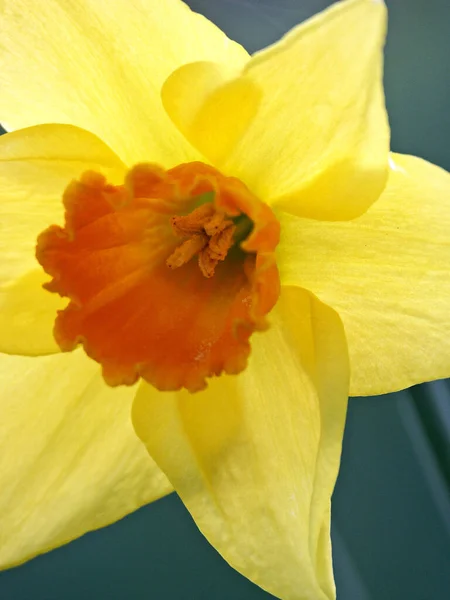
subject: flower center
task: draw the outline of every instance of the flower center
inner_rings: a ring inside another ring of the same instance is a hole
[[[187,238],[174,251],[166,261],[167,266],[173,270],[183,265],[196,255],[198,255],[198,263],[201,273],[206,277],[212,277],[219,262],[225,260],[229,250],[242,236],[249,233],[252,227],[249,217],[242,216],[235,220],[229,219],[223,211],[217,210],[213,202],[208,202],[198,207],[186,216],[175,216],[171,218],[171,225],[176,235],[182,238]]]
[[[249,354],[251,334],[267,327],[265,318],[279,296],[279,283],[274,251],[279,239],[279,225],[271,210],[254,196],[241,181],[223,175],[212,167],[199,162],[180,165],[167,171],[153,164],[138,165],[129,172],[122,186],[112,186],[98,173],[85,173],[80,180],[69,185],[64,194],[65,222],[63,227],[52,225],[38,237],[36,256],[52,280],[43,287],[69,299],[68,306],[56,316],[54,335],[62,350],[69,351],[82,344],[87,354],[101,364],[104,378],[109,385],[133,384],[141,377],[161,390],[187,389],[192,392],[204,388],[208,377],[243,371]]]

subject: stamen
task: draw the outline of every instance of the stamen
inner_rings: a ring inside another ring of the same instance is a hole
[[[234,236],[236,229],[235,223],[222,212],[217,210],[212,202],[201,205],[187,216],[175,216],[171,218],[171,225],[176,235],[180,237],[190,237],[175,250],[166,261],[167,266],[172,269],[180,267],[191,259],[194,255],[198,253],[198,264],[203,275],[208,278],[212,277],[219,262],[225,260],[228,252],[235,241]]]
[[[167,266],[172,269],[179,268],[190,260],[208,244],[208,237],[203,234],[197,234],[185,241],[179,246],[175,250],[166,261]]]
[[[212,257],[218,260],[224,260],[229,250],[233,244],[233,238],[236,227],[232,224],[227,227],[227,228],[212,236],[209,242],[208,248]]]
[[[176,234],[181,237],[189,236],[193,234],[202,232],[205,222],[215,214],[215,207],[211,202],[200,206],[193,211],[189,215],[183,216],[173,216],[170,221],[173,228]]]
[[[214,275],[215,269],[219,261],[219,260],[212,257],[209,247],[206,247],[199,253],[198,262],[199,267],[201,272],[206,278],[210,278]]]
[[[233,224],[231,220],[225,220],[223,213],[216,212],[204,225],[204,229],[208,236],[213,236],[224,230],[228,226]]]

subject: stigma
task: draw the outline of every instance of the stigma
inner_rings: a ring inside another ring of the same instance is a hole
[[[140,377],[160,390],[186,389],[192,392],[206,388],[208,378],[225,374],[237,374],[245,368],[250,352],[250,336],[268,326],[266,318],[279,296],[279,280],[274,251],[279,239],[279,224],[269,207],[256,198],[240,180],[222,174],[211,166],[197,162],[183,164],[169,170],[150,163],[132,167],[121,186],[112,186],[99,173],[89,172],[68,186],[63,196],[65,224],[51,225],[38,237],[36,254],[38,261],[52,279],[43,287],[68,299],[67,307],[55,316],[54,336],[62,351],[71,351],[81,344],[87,354],[101,365],[104,379],[108,385],[133,385]]]

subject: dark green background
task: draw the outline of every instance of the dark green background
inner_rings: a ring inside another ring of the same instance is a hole
[[[339,600],[446,600],[450,597],[450,387],[447,382],[438,382],[389,396],[351,400],[345,438],[342,468],[333,500],[333,536],[335,569]],[[176,496],[172,495],[140,510],[111,527],[90,534],[64,547],[0,575],[0,600],[184,599],[255,600],[271,597],[232,570],[206,542]],[[392,130],[392,146],[394,150],[422,156],[450,170],[450,83],[449,79],[450,37],[450,2],[446,0],[388,0],[390,23],[386,57],[386,95]],[[252,51],[273,42],[292,26],[331,3],[324,0],[190,0],[191,7],[207,16]]]

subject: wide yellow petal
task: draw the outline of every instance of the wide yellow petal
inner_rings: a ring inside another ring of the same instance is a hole
[[[182,66],[171,74],[162,87],[161,96],[165,108],[174,123],[187,139],[206,157],[215,165],[221,165],[232,150],[256,114],[262,97],[262,90],[248,77],[240,76],[239,70],[233,65],[208,62],[196,62]]]
[[[207,65],[185,65],[172,75],[162,90],[164,105],[178,128],[215,164],[228,173],[238,176],[261,198],[297,215],[323,219],[348,219],[362,214],[379,195],[385,185],[388,168],[389,132],[382,87],[382,54],[386,24],[386,10],[383,2],[374,0],[347,0],[336,5],[296,28],[275,45],[253,56],[237,77],[224,67]],[[195,83],[201,81],[198,92]]]
[[[4,568],[24,561],[38,554],[68,542],[86,532],[112,523],[129,513],[171,491],[169,482],[149,457],[133,430],[129,412],[136,388],[111,389],[104,384],[97,364],[89,360],[80,350],[70,354],[36,358],[0,356],[0,369],[2,385],[0,439],[0,566]]]
[[[351,362],[351,395],[381,394],[401,389],[421,382],[450,376],[450,174],[438,167],[416,157],[392,154],[389,182],[380,199],[361,217],[348,223],[321,223],[280,214],[282,225],[282,238],[278,260],[282,281],[287,284],[296,284],[311,290],[338,312],[344,322]]]
[[[28,128],[0,136],[0,352],[20,354],[43,354],[59,351],[52,337],[52,327],[57,309],[65,305],[65,301],[43,290],[41,286],[46,279],[35,258],[36,236],[49,225],[62,222],[63,216],[62,194],[66,186],[83,172],[92,169],[103,173],[113,183],[122,183],[125,172],[124,165],[108,146],[91,133],[72,126],[60,125],[42,125]]]
[[[129,164],[145,160],[160,163],[167,167],[200,157],[170,122],[161,104],[160,93],[161,86],[170,73],[183,64],[200,60],[209,60],[242,65],[249,57],[244,49],[230,40],[216,27],[202,16],[194,13],[180,0],[113,0],[81,0],[74,2],[67,0],[5,0],[1,11],[2,31],[2,51],[0,57],[0,122],[4,123],[9,130],[46,122],[69,123],[88,129],[103,139]]]
[[[133,424],[153,459],[166,474],[205,536],[231,565],[251,580],[278,597],[291,600],[322,600],[335,598],[329,537],[330,521],[330,499],[338,469],[348,392],[348,359],[342,325],[336,313],[302,290],[285,288],[272,316],[272,326],[269,331],[253,336],[253,349],[248,368],[239,376],[220,377],[212,382],[206,391],[193,395],[182,393],[165,394],[164,399],[146,384],[139,388],[133,407]]]

